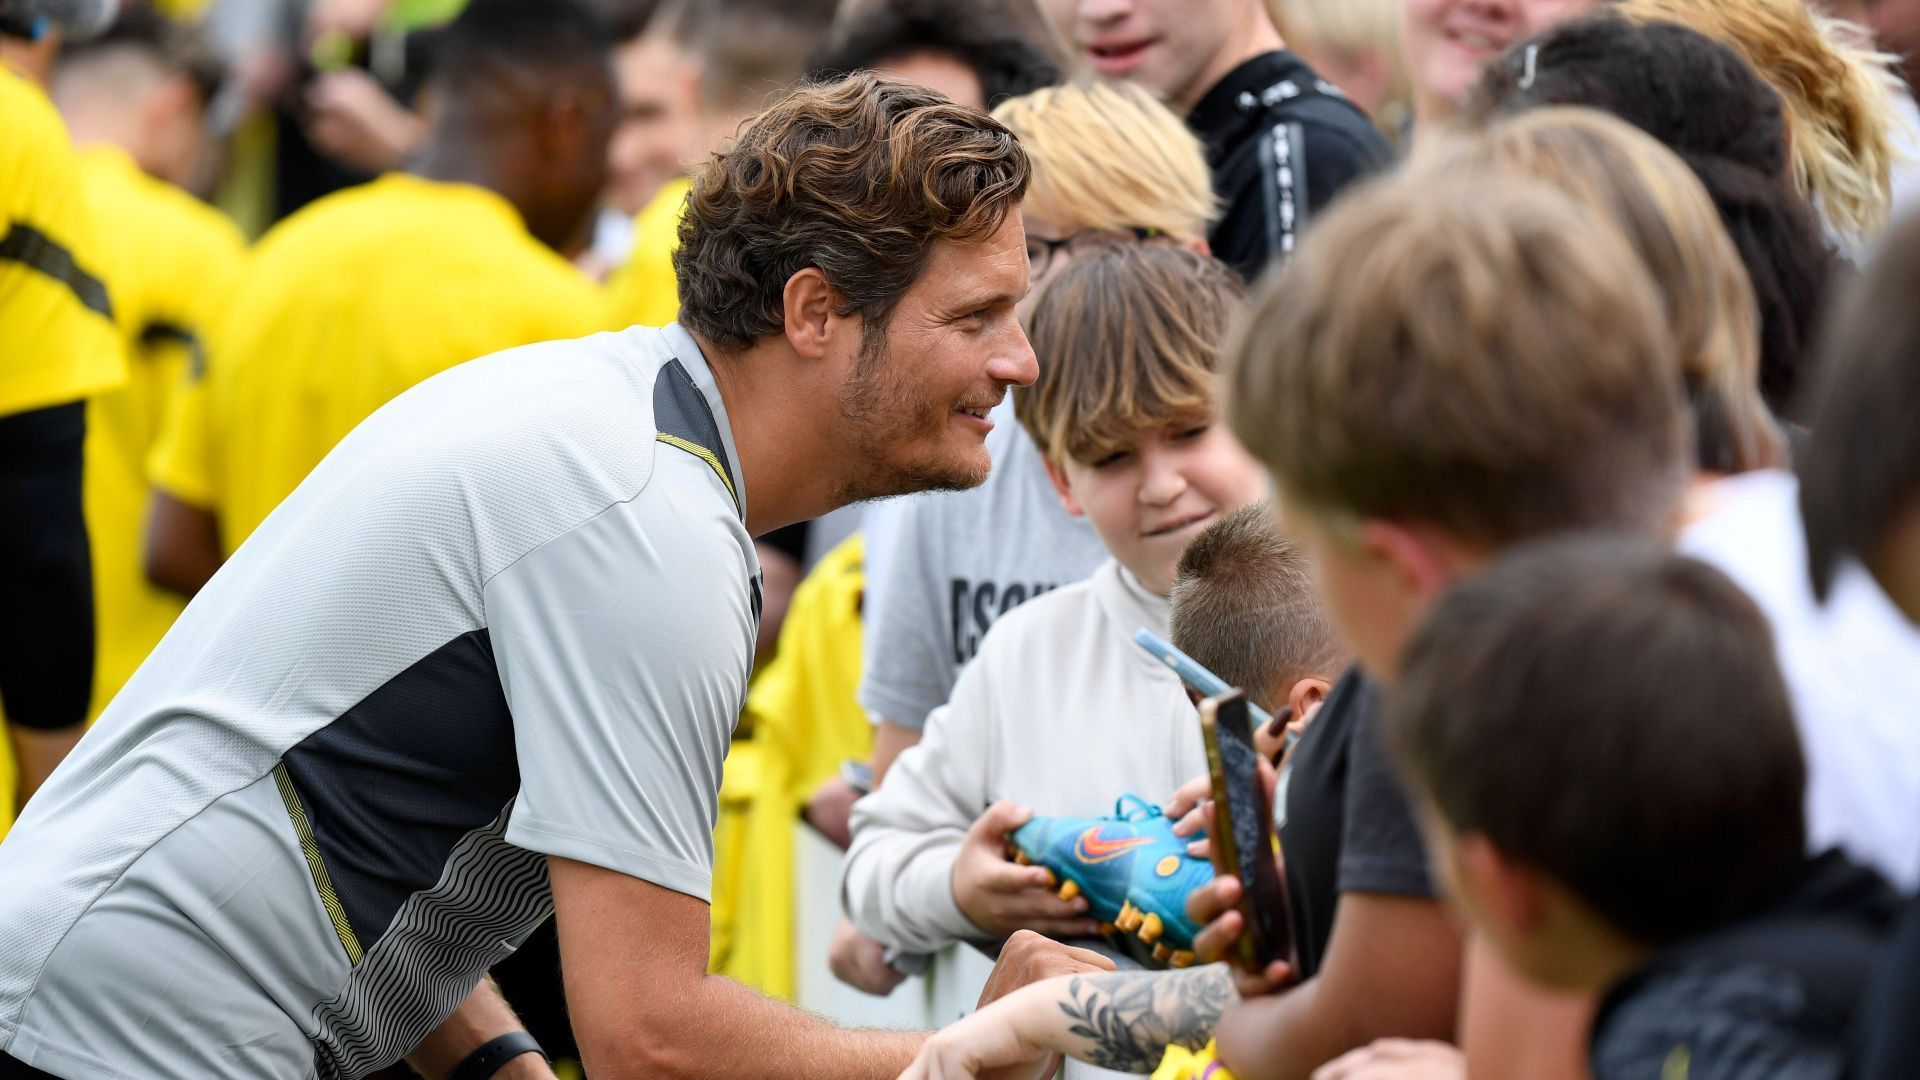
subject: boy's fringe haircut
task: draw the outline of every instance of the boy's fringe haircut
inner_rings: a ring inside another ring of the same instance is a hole
[[[1129,445],[1143,433],[1179,422],[1209,423],[1215,413],[1222,352],[1244,290],[1238,276],[1221,262],[1169,244],[1139,243],[1074,261],[1046,286],[1027,319],[1027,331],[1040,365],[1035,384],[1015,392],[1016,416],[1050,461],[1092,463]]]

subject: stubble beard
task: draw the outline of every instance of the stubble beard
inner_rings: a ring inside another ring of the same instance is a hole
[[[838,401],[843,435],[851,445],[855,457],[835,497],[840,505],[933,490],[962,490],[978,486],[988,476],[988,467],[970,460],[961,461],[942,454],[950,410],[917,399],[913,388],[894,362],[882,329],[864,333],[859,357]]]

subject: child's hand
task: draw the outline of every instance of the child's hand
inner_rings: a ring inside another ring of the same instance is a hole
[[[1270,994],[1291,983],[1294,978],[1291,967],[1283,961],[1273,961],[1261,972],[1251,973],[1240,968],[1235,951],[1240,938],[1246,931],[1246,920],[1238,905],[1244,892],[1237,876],[1221,876],[1189,895],[1186,906],[1188,916],[1202,925],[1202,930],[1195,938],[1194,947],[1198,960],[1204,963],[1226,960],[1233,975],[1236,988],[1242,997],[1255,997]]]
[[[1280,761],[1287,747],[1287,741],[1290,736],[1297,737],[1296,723],[1291,705],[1281,707],[1271,720],[1252,733],[1256,751],[1263,760],[1270,762]]]
[[[1017,995],[980,1010],[942,1029],[929,1039],[899,1080],[954,1080],[977,1077],[1012,1078],[1039,1078],[1052,1075],[1058,1058],[1021,1032],[1020,1007],[1024,1004]]]
[[[1001,801],[990,806],[970,828],[952,871],[952,888],[957,905],[972,923],[986,933],[1000,938],[1024,927],[1055,938],[1090,936],[1097,932],[1097,922],[1085,916],[1088,904],[1084,896],[1062,901],[1052,890],[1057,886],[1052,873],[1043,867],[1018,865],[1005,857],[1009,834],[1032,817],[1032,810]]]
[[[829,948],[829,966],[836,978],[864,993],[882,997],[889,995],[907,976],[886,963],[884,946],[863,934],[843,916],[834,929]]]
[[[1195,836],[1211,826],[1211,781],[1209,775],[1203,774],[1180,785],[1162,809],[1165,815],[1176,822],[1171,830],[1177,836]],[[1188,844],[1188,853],[1197,858],[1210,858],[1210,849],[1204,836]]]
[[[1459,1049],[1448,1043],[1423,1040],[1383,1039],[1346,1054],[1319,1068],[1313,1075],[1314,1080],[1462,1080],[1467,1074],[1465,1057]]]

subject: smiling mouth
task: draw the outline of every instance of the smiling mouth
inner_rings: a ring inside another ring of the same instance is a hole
[[[1177,533],[1197,524],[1209,520],[1214,516],[1214,512],[1210,510],[1183,518],[1151,531],[1142,533],[1143,538],[1156,538]]]
[[[1089,47],[1089,52],[1097,59],[1105,61],[1123,61],[1136,58],[1151,46],[1152,42],[1147,40],[1110,45],[1097,45]]]
[[[1480,33],[1457,31],[1451,31],[1447,36],[1454,42],[1476,52],[1494,54],[1504,51],[1508,43]]]
[[[955,412],[963,414],[982,420],[987,420],[993,406],[973,407],[956,407]]]

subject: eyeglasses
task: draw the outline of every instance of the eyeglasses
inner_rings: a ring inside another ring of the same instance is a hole
[[[1159,230],[1146,227],[1127,227],[1119,229],[1087,229],[1076,232],[1062,239],[1047,239],[1029,235],[1025,241],[1032,279],[1040,279],[1055,267],[1058,253],[1067,251],[1071,259],[1115,249],[1127,244],[1151,240],[1161,235]]]

